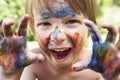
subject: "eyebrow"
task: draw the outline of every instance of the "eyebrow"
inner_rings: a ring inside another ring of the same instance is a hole
[[[68,6],[61,8],[57,8],[55,9],[53,14],[49,12],[43,12],[42,15],[43,18],[46,19],[53,17],[59,18],[63,18],[69,16],[75,16],[77,14]]]

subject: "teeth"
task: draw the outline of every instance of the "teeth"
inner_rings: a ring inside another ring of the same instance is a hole
[[[55,49],[53,50],[59,52],[67,50],[68,48],[64,49]]]

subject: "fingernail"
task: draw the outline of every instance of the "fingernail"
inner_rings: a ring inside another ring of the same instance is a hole
[[[84,67],[72,67],[72,70],[75,71],[80,71],[84,69]]]
[[[76,67],[73,67],[72,69],[73,71],[77,71],[80,70]]]

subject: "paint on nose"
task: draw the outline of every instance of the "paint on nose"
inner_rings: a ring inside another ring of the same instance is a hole
[[[61,32],[62,31],[58,30],[58,26],[57,26],[52,34],[53,39],[56,40],[58,39],[59,34],[61,34]]]

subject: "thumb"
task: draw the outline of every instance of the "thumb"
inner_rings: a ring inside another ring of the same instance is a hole
[[[87,59],[82,61],[76,62],[76,63],[72,65],[72,70],[75,71],[80,71],[86,68],[87,68],[88,64],[90,63],[90,59]]]
[[[43,53],[42,55],[42,51],[40,51],[36,53],[28,49],[26,49],[27,53],[27,56],[28,62],[32,63],[37,62],[43,62],[45,59]]]

